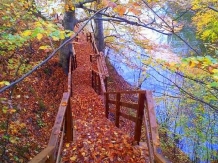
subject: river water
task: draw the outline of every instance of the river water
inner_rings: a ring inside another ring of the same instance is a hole
[[[169,62],[173,62],[177,63],[180,62],[180,57],[190,56],[191,49],[175,36],[168,36],[157,33],[146,28],[142,33],[159,44],[165,45],[166,49],[162,48],[152,55],[150,55],[142,48],[129,41],[122,49],[117,50],[113,50],[113,48],[107,48],[105,53],[109,59],[111,63],[116,69],[119,74],[130,84],[141,89],[152,90],[156,102],[156,106],[155,108],[158,121],[161,126],[168,129],[168,136],[172,138],[176,135],[177,145],[182,151],[188,155],[192,162],[201,163],[210,162],[210,159],[218,159],[218,154],[213,152],[218,151],[218,124],[216,120],[217,113],[212,112],[203,114],[204,120],[203,125],[204,124],[203,130],[209,129],[210,130],[215,130],[209,134],[201,130],[202,134],[196,134],[195,127],[197,125],[193,125],[193,120],[197,114],[191,113],[192,109],[189,107],[195,107],[198,103],[190,105],[186,100],[182,98],[183,95],[180,89],[188,82],[182,78],[181,75],[175,73],[168,70],[160,64],[156,64],[150,61],[161,59]],[[196,39],[194,29],[187,25],[177,34],[189,42],[191,46],[201,50],[202,53],[204,50],[202,43]],[[129,40],[132,39],[128,36],[123,36]],[[210,121],[214,120],[212,124],[205,121]],[[119,42],[118,38],[117,42]]]

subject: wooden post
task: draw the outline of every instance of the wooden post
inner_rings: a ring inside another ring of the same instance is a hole
[[[107,91],[107,83],[108,77],[105,77],[104,81],[105,87],[106,93]]]
[[[120,93],[117,93],[116,96],[116,109],[115,122],[116,127],[119,127],[119,123],[120,109]]]
[[[73,87],[72,76],[72,72],[71,74],[71,91],[70,95],[72,98],[73,94]]]
[[[76,57],[77,56],[73,55],[73,67],[72,65],[74,71],[76,68]]]
[[[90,55],[90,61],[92,64],[92,55]]]
[[[72,72],[75,68],[75,58],[73,54],[72,59]]]
[[[101,92],[101,87],[100,74],[98,74],[98,93],[100,96]]]
[[[72,115],[71,106],[70,97],[67,104],[67,108],[65,116],[66,116],[65,123],[66,123],[65,127],[66,125],[66,134],[67,140],[68,142],[73,140],[73,132],[72,119]]]
[[[152,140],[152,142],[154,149],[155,150],[159,145],[160,144],[159,141],[158,126],[156,120],[156,116],[154,108],[154,102],[152,96],[152,91],[146,91],[146,109],[148,116],[148,117],[150,128],[149,127],[150,131]]]
[[[94,73],[92,69],[91,79],[92,81],[92,88],[94,88]]]
[[[63,95],[60,106],[59,105],[58,113],[55,120],[54,126],[53,126],[49,141],[48,146],[54,146],[55,148],[54,153],[53,151],[53,156],[50,156],[56,158],[56,153],[57,145],[59,141],[58,141],[61,131],[62,125],[65,125],[63,124],[64,118],[64,117],[66,117],[67,107],[68,101],[69,103],[70,96],[69,92],[65,92]],[[71,117],[72,119],[72,116]],[[66,119],[68,118],[65,118]],[[65,121],[66,123],[66,120]]]
[[[140,142],[141,132],[142,123],[143,117],[144,111],[143,113],[144,107],[145,93],[139,93],[138,104],[137,115],[137,119],[135,127],[135,131],[134,140],[137,141],[138,144]]]
[[[105,97],[105,114],[106,118],[108,118],[109,110],[109,102],[108,104],[109,98],[109,94],[108,93],[104,93]]]
[[[96,93],[96,74],[93,70],[93,88],[95,91]]]
[[[147,116],[148,116],[146,111],[144,109],[144,122],[146,133],[146,138],[147,144],[149,155],[150,163],[154,163],[154,152],[153,154],[154,151],[153,146],[151,144],[151,137],[149,128]]]
[[[75,62],[75,70],[77,67],[77,60],[76,55],[74,56]]]
[[[90,31],[89,35],[90,33],[90,43],[92,40],[92,33]]]
[[[95,91],[97,94],[97,73],[95,71]]]

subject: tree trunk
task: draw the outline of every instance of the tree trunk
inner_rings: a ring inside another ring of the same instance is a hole
[[[67,74],[68,74],[69,68],[68,69],[69,65],[69,58],[72,53],[74,56],[73,51],[73,45],[72,43],[68,43],[68,44],[64,46],[64,47],[60,49],[60,53],[59,62],[63,68],[64,72]],[[63,25],[65,30],[69,30],[73,31],[75,26],[77,22],[77,19],[75,17],[75,11],[66,11],[64,16]],[[66,40],[70,38],[68,37],[69,38],[65,38],[61,43],[61,44],[66,41]]]
[[[104,41],[103,25],[103,21],[100,19],[102,19],[102,15],[101,14],[97,14],[96,16],[95,23],[96,24],[95,31],[95,38],[97,47],[99,52],[103,52],[104,53],[105,46]],[[97,4],[100,4],[100,1],[102,0],[97,0]]]

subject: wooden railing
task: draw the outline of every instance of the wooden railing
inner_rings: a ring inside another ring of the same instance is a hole
[[[107,68],[105,59],[104,54],[103,52],[99,52],[95,42],[94,35],[93,33],[87,33],[86,35],[87,41],[91,43],[92,45],[93,50],[95,54],[90,55],[90,62],[95,63],[97,66],[97,70],[95,70],[92,66],[92,86],[96,93],[101,94],[102,94],[107,91],[107,81],[109,76]]]
[[[63,139],[66,134],[66,139],[68,142],[73,141],[73,124],[72,113],[71,108],[70,97],[72,94],[72,70],[76,69],[77,65],[75,52],[75,50],[73,55],[70,55],[69,64],[68,83],[67,92],[64,92],[63,95],[58,111],[53,128],[52,129],[50,137],[49,142],[46,148],[33,158],[29,163],[42,163],[47,162],[49,163],[60,162],[60,158],[61,150],[63,143]]]
[[[105,112],[106,118],[108,118],[110,112],[114,114],[115,116],[115,125],[119,128],[119,124],[120,116],[131,121],[135,122],[135,125],[134,140],[139,144],[141,137],[142,122],[144,119],[144,126],[146,133],[146,142],[149,155],[149,159],[151,163],[165,163],[169,162],[164,158],[164,156],[158,153],[159,147],[159,141],[158,128],[156,120],[156,116],[154,110],[154,104],[151,91],[147,91],[140,90],[136,91],[128,91],[110,92],[106,92],[104,93],[105,97]],[[138,98],[137,103],[130,102],[126,102],[121,100],[121,95],[125,95],[126,94],[138,94]],[[123,107],[131,109],[136,111],[136,116],[129,115],[121,111],[121,107]],[[115,100],[110,99],[110,95],[115,95]],[[110,103],[111,104],[115,105],[115,109],[111,108],[110,107]]]
[[[90,32],[86,34],[87,42],[90,42],[92,45],[93,50],[95,53],[96,54],[100,53],[99,52],[95,42],[95,38],[94,33]]]
[[[73,71],[74,70],[77,68],[77,61],[75,49],[73,47],[73,55],[71,55],[71,57],[69,61],[69,62],[73,62],[71,64],[71,66],[69,66],[69,72]],[[71,67],[71,71],[70,70]]]
[[[120,116],[121,116],[127,119],[136,123],[135,127],[134,140],[139,143],[140,141],[141,136],[141,132],[144,110],[145,91],[124,91],[120,92],[106,92],[105,95],[105,114],[107,119],[110,111],[111,112],[115,115],[115,124],[118,128],[119,126],[119,122]],[[123,95],[124,94],[138,94],[138,102],[136,103],[131,103],[123,101],[121,101],[121,95]],[[136,117],[132,116],[133,115],[128,115],[125,113],[120,111],[120,110],[122,106],[128,108],[135,110],[136,110]],[[116,109],[109,108],[109,104],[114,104]],[[110,95],[116,95],[115,100],[110,99]]]
[[[92,87],[95,91],[96,93],[101,94],[102,94],[107,91],[107,81],[109,76],[105,61],[104,57],[102,52],[101,52],[97,55],[90,55],[90,60],[91,62],[95,62],[97,65],[98,70],[94,70],[96,69],[92,68]]]
[[[97,71],[92,67],[92,86],[96,93],[100,94],[102,93],[104,94],[105,112],[107,119],[110,112],[114,113],[115,117],[115,125],[119,128],[119,120],[121,116],[127,119],[136,123],[135,127],[134,140],[139,143],[141,136],[141,130],[143,126],[146,132],[146,141],[149,157],[150,163],[168,163],[169,161],[165,159],[165,157],[160,153],[157,152],[160,151],[159,144],[158,126],[156,121],[156,117],[154,109],[154,104],[151,91],[145,91],[141,90],[137,91],[127,91],[111,92],[107,92],[107,80],[109,76],[104,57],[103,53],[98,51],[97,47],[95,43],[94,34],[92,33],[87,33],[87,41],[91,43],[93,50],[95,53],[94,55],[90,55],[90,61],[97,63]],[[121,101],[121,94],[138,94],[138,103],[130,103]],[[120,107],[124,107],[136,110],[136,117],[127,114],[120,111]],[[113,95],[112,94],[116,96],[115,100],[110,99],[108,95]],[[109,104],[115,104],[115,109],[109,108]],[[141,124],[144,119],[144,126]]]

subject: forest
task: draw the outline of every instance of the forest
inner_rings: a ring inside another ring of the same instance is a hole
[[[152,90],[154,95],[156,115],[159,129],[162,153],[193,163],[214,163],[218,161],[218,59],[218,5],[217,0],[152,0],[18,0],[1,0],[0,5],[0,138],[0,162],[27,162],[40,152],[46,145],[57,111],[67,79],[69,54],[74,54],[74,44],[76,39],[81,39],[77,35],[81,34],[83,30],[93,33],[98,51],[103,52],[108,62],[115,68],[119,75],[135,89]],[[85,51],[86,47],[81,46],[80,50]],[[177,149],[183,154],[178,154]],[[76,162],[73,157],[72,162]]]

